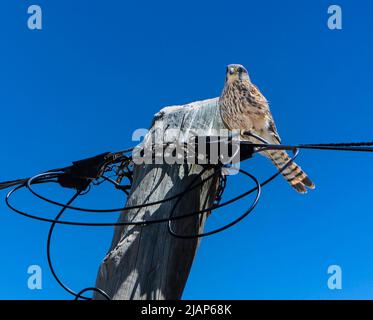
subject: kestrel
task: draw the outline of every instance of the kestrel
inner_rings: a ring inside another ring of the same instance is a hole
[[[264,139],[271,144],[280,144],[281,140],[277,131],[273,117],[270,111],[268,102],[255,85],[251,81],[247,71],[242,65],[232,64],[227,67],[225,85],[221,96],[219,100],[219,105],[221,117],[226,127],[230,130],[239,130],[241,133],[241,138],[249,141],[253,143],[263,143],[255,138],[244,134],[244,132],[250,132]],[[313,183],[299,166],[293,162],[282,172],[283,176],[296,191],[300,193],[306,193],[308,188],[313,189],[316,187]],[[279,169],[283,167],[290,159],[289,155],[283,150],[267,150],[260,153],[271,160],[274,165]]]

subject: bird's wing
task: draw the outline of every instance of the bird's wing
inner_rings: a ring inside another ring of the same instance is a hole
[[[273,138],[280,144],[281,144],[281,139],[277,131],[277,129],[271,113],[270,114],[270,110],[269,112],[269,116],[270,118],[268,124],[269,122],[269,124],[268,128]]]
[[[270,110],[269,105],[267,100],[258,88],[258,87],[253,84],[251,86],[251,94],[255,99],[255,101],[264,107],[265,112],[264,116],[267,118],[268,122],[268,129],[271,136],[274,140],[280,144],[281,144],[281,139],[279,135],[274,121],[273,116]]]

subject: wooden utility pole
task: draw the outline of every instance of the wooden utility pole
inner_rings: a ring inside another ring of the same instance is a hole
[[[116,227],[111,246],[99,269],[96,284],[98,288],[102,289],[113,299],[148,299],[153,300],[180,299],[182,295],[199,243],[199,239],[181,239],[171,236],[168,232],[166,223],[149,225]],[[131,206],[148,203],[164,199],[180,193],[188,186],[202,169],[200,165],[182,164],[149,164],[145,165],[136,165],[134,169],[134,180],[126,206]],[[182,106],[166,107],[155,115],[151,129],[164,131],[164,129],[180,129],[180,133],[188,135],[196,130],[203,130],[205,136],[217,134],[213,132],[223,128],[218,108],[218,99],[215,98]],[[215,178],[210,180],[186,195],[176,209],[174,216],[181,215],[211,206],[215,198],[219,179]],[[176,200],[157,205],[123,212],[118,221],[132,221],[158,219],[169,217],[171,209]],[[178,234],[195,234],[203,232],[206,215],[190,217],[173,222],[173,227]],[[101,295],[95,292],[94,299],[104,299]],[[211,175],[212,171],[210,170],[203,174],[202,178]],[[171,136],[163,137],[168,141],[178,137]]]

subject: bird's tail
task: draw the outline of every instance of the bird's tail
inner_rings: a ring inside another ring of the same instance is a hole
[[[315,187],[314,183],[310,179],[302,169],[296,163],[292,162],[287,168],[282,171],[282,175],[295,190],[300,193],[307,193],[307,188],[314,189]],[[275,166],[279,169],[283,168],[291,159],[287,153],[283,150],[268,150],[263,152],[272,162]]]

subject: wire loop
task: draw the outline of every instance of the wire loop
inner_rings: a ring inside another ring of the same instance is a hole
[[[89,193],[91,186],[98,186],[105,182],[111,183],[118,190],[122,190],[128,196],[132,181],[132,171],[129,167],[132,161],[131,156],[125,155],[135,149],[133,148],[114,153],[108,153],[74,163],[79,166],[77,172],[87,172],[89,176],[65,176],[70,172],[76,171],[77,167],[73,166],[49,171],[30,178],[0,183],[0,190],[10,187],[15,187],[8,192],[5,198],[6,205],[13,211],[28,218],[51,223],[47,239],[47,253],[48,265],[54,278],[63,289],[74,296],[75,300],[81,299],[88,300],[93,299],[84,295],[87,291],[96,292],[107,300],[111,300],[110,296],[100,288],[92,287],[85,288],[80,291],[76,292],[65,285],[55,271],[51,257],[51,243],[53,232],[57,224],[76,226],[123,226],[127,225],[142,226],[167,222],[169,234],[177,238],[188,239],[206,237],[223,231],[237,224],[251,213],[259,201],[262,188],[276,178],[292,163],[299,153],[299,149],[306,149],[352,151],[373,152],[373,142],[349,143],[312,144],[288,145],[272,145],[262,138],[248,131],[246,134],[262,142],[257,144],[242,140],[241,144],[250,144],[254,153],[266,150],[291,150],[294,154],[286,164],[273,175],[261,182],[253,175],[242,169],[230,167],[254,181],[255,186],[247,191],[231,199],[221,203],[221,199],[227,182],[223,172],[226,167],[221,164],[213,166],[205,166],[192,180],[183,191],[162,200],[131,206],[107,209],[97,209],[76,207],[71,204],[79,197]],[[190,235],[178,234],[173,228],[173,223],[178,220],[199,216],[210,213],[217,209],[227,206],[255,192],[255,197],[246,211],[231,222],[214,230]],[[67,209],[89,213],[106,213],[123,212],[157,205],[175,200],[168,217],[157,219],[142,220],[127,222],[115,222],[111,223],[103,222],[90,223],[86,222],[78,222],[60,219]],[[216,197],[211,206],[177,216],[175,214],[177,208],[186,195],[202,186],[213,178],[219,178],[219,187],[216,193]],[[21,189],[26,189],[36,197],[48,203],[60,207],[59,213],[52,219],[32,214],[20,210],[10,203],[10,198]],[[34,184],[59,183],[63,180],[65,184],[74,186],[74,181],[78,181],[80,185],[76,189],[74,194],[66,204],[50,199],[42,195],[34,189]],[[118,177],[116,181],[104,174],[115,172]],[[204,178],[201,177],[210,169],[214,169],[213,173]],[[125,186],[121,185],[122,179],[129,179],[129,185]],[[93,163],[94,167],[85,167],[86,163]]]

